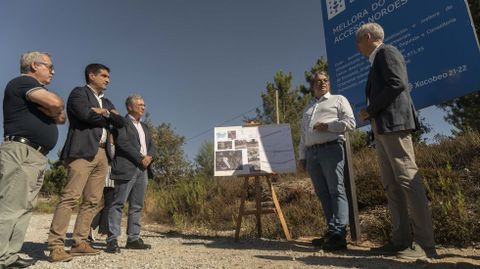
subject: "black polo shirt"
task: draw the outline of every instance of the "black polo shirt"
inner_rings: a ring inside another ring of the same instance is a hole
[[[11,80],[5,88],[3,104],[4,126],[4,136],[18,136],[26,138],[32,142],[41,146],[49,150],[53,149],[58,139],[58,130],[55,121],[51,118],[47,116],[38,109],[39,105],[30,101],[27,97],[29,91],[41,88],[47,90],[47,89],[34,78],[26,75],[23,75]]]

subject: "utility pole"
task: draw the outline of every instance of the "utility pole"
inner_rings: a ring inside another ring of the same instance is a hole
[[[279,112],[279,98],[278,89],[276,89],[275,92],[275,102],[276,118],[276,123],[278,124],[280,123]]]

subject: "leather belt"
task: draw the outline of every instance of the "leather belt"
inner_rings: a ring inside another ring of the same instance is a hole
[[[102,148],[106,148],[106,143],[105,142],[103,143],[99,143],[99,147]]]
[[[311,150],[325,147],[325,146],[341,143],[344,141],[340,140],[334,140],[332,141],[331,141],[319,144],[315,144],[311,146],[307,146],[307,150]]]
[[[4,139],[4,141],[13,141],[21,143],[29,146],[33,148],[41,153],[45,156],[49,153],[49,152],[50,151],[45,148],[30,141],[26,138],[18,136],[5,136]]]

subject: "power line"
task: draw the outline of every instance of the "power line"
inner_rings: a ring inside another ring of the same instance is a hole
[[[259,105],[245,112],[230,119],[226,120],[221,123],[215,126],[223,126],[223,125],[236,119],[246,115],[247,114],[261,107],[261,105]],[[202,132],[187,139],[186,138],[186,142],[187,142],[194,139],[199,137],[211,131],[212,129],[212,127]]]

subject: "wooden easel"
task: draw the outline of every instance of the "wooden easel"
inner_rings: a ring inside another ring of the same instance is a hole
[[[280,222],[286,238],[289,242],[291,240],[291,236],[289,231],[275,191],[270,179],[274,174],[261,174],[257,175],[244,175],[244,183],[236,226],[235,237],[235,242],[238,242],[242,220],[242,217],[248,215],[255,215],[256,219],[257,237],[262,237],[261,216],[263,214],[267,214],[276,213]],[[274,208],[262,208],[261,202],[261,194],[260,177],[265,178],[272,196],[272,199],[274,204]],[[255,190],[255,200],[256,204],[255,209],[245,209],[245,202],[250,178],[254,178]]]

